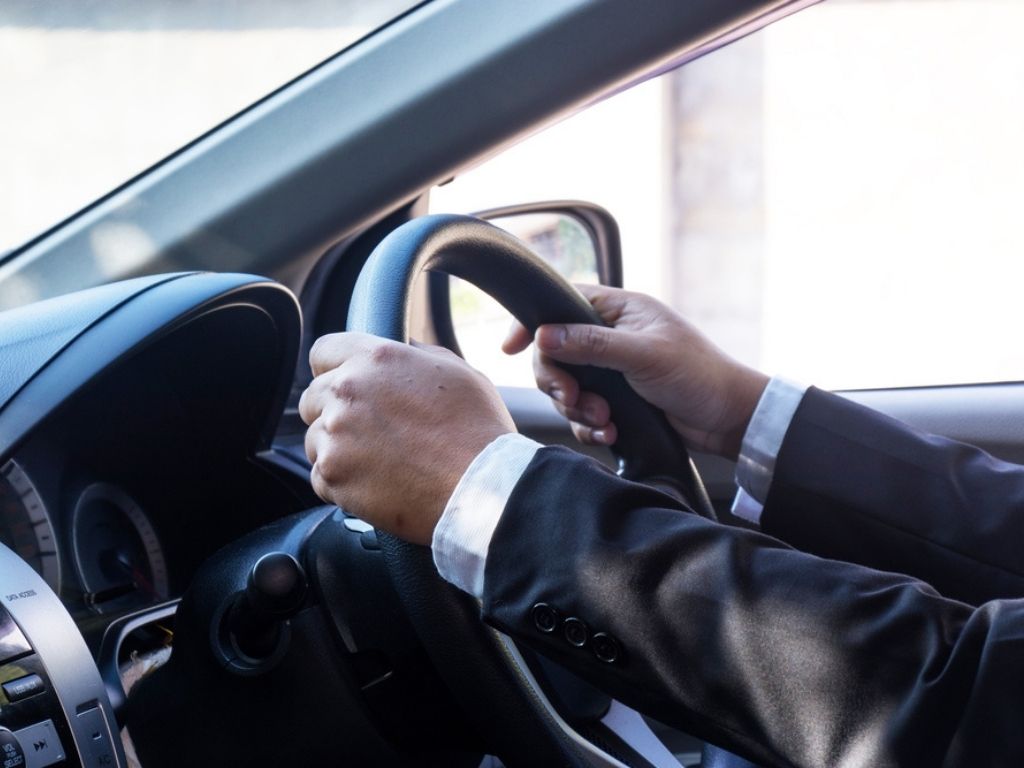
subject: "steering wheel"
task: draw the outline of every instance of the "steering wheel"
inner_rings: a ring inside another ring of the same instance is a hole
[[[379,532],[382,553],[400,599],[441,676],[464,705],[468,716],[497,754],[512,764],[547,764],[594,765],[587,742],[570,729],[547,700],[511,640],[481,623],[477,602],[438,577],[429,549]],[[513,235],[474,217],[455,215],[431,215],[411,221],[396,229],[380,242],[361,271],[351,299],[346,328],[408,343],[409,308],[415,279],[424,270],[441,271],[467,280],[495,298],[532,332],[544,323],[604,323],[587,299]],[[619,432],[613,450],[624,478],[656,485],[683,498],[696,513],[715,520],[713,509],[699,476],[678,434],[668,423],[663,413],[639,397],[620,372],[590,367],[570,367],[582,388],[602,395],[608,401]]]

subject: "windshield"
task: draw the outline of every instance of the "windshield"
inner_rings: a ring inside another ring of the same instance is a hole
[[[0,254],[24,243],[265,95],[419,2],[415,0],[224,0],[215,3],[174,0],[110,0],[100,3],[77,0],[6,0],[0,4],[0,93],[4,114],[0,130]]]

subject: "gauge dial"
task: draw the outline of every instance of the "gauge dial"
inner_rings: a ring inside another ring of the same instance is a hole
[[[85,602],[100,611],[122,606],[126,603],[139,601],[154,602],[166,599],[168,594],[168,573],[162,548],[150,521],[140,507],[123,491],[112,485],[100,483],[88,487],[79,498],[74,512],[73,529],[74,558],[85,595]]]
[[[30,478],[16,462],[12,460],[0,467],[0,541],[14,551],[38,573],[56,593],[60,591],[60,568],[53,530],[47,511]]]

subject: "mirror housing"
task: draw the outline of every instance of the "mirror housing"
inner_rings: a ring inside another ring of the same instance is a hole
[[[583,201],[548,201],[506,206],[482,211],[473,215],[516,233],[512,228],[505,225],[506,221],[512,222],[515,218],[541,215],[545,214],[565,218],[579,225],[589,238],[596,258],[597,273],[600,284],[620,288],[624,285],[620,234],[617,222],[607,210],[595,204]]]

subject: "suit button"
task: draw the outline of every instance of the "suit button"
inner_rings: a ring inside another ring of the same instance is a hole
[[[581,648],[585,646],[589,638],[589,631],[586,625],[582,620],[573,617],[565,620],[563,627],[563,633],[567,642],[574,647]]]
[[[557,610],[545,603],[537,603],[532,609],[531,614],[536,628],[543,633],[550,634],[557,628],[559,621],[559,615]]]
[[[621,657],[621,649],[617,640],[603,631],[594,635],[592,639],[591,646],[594,653],[598,660],[610,664],[614,663]]]

